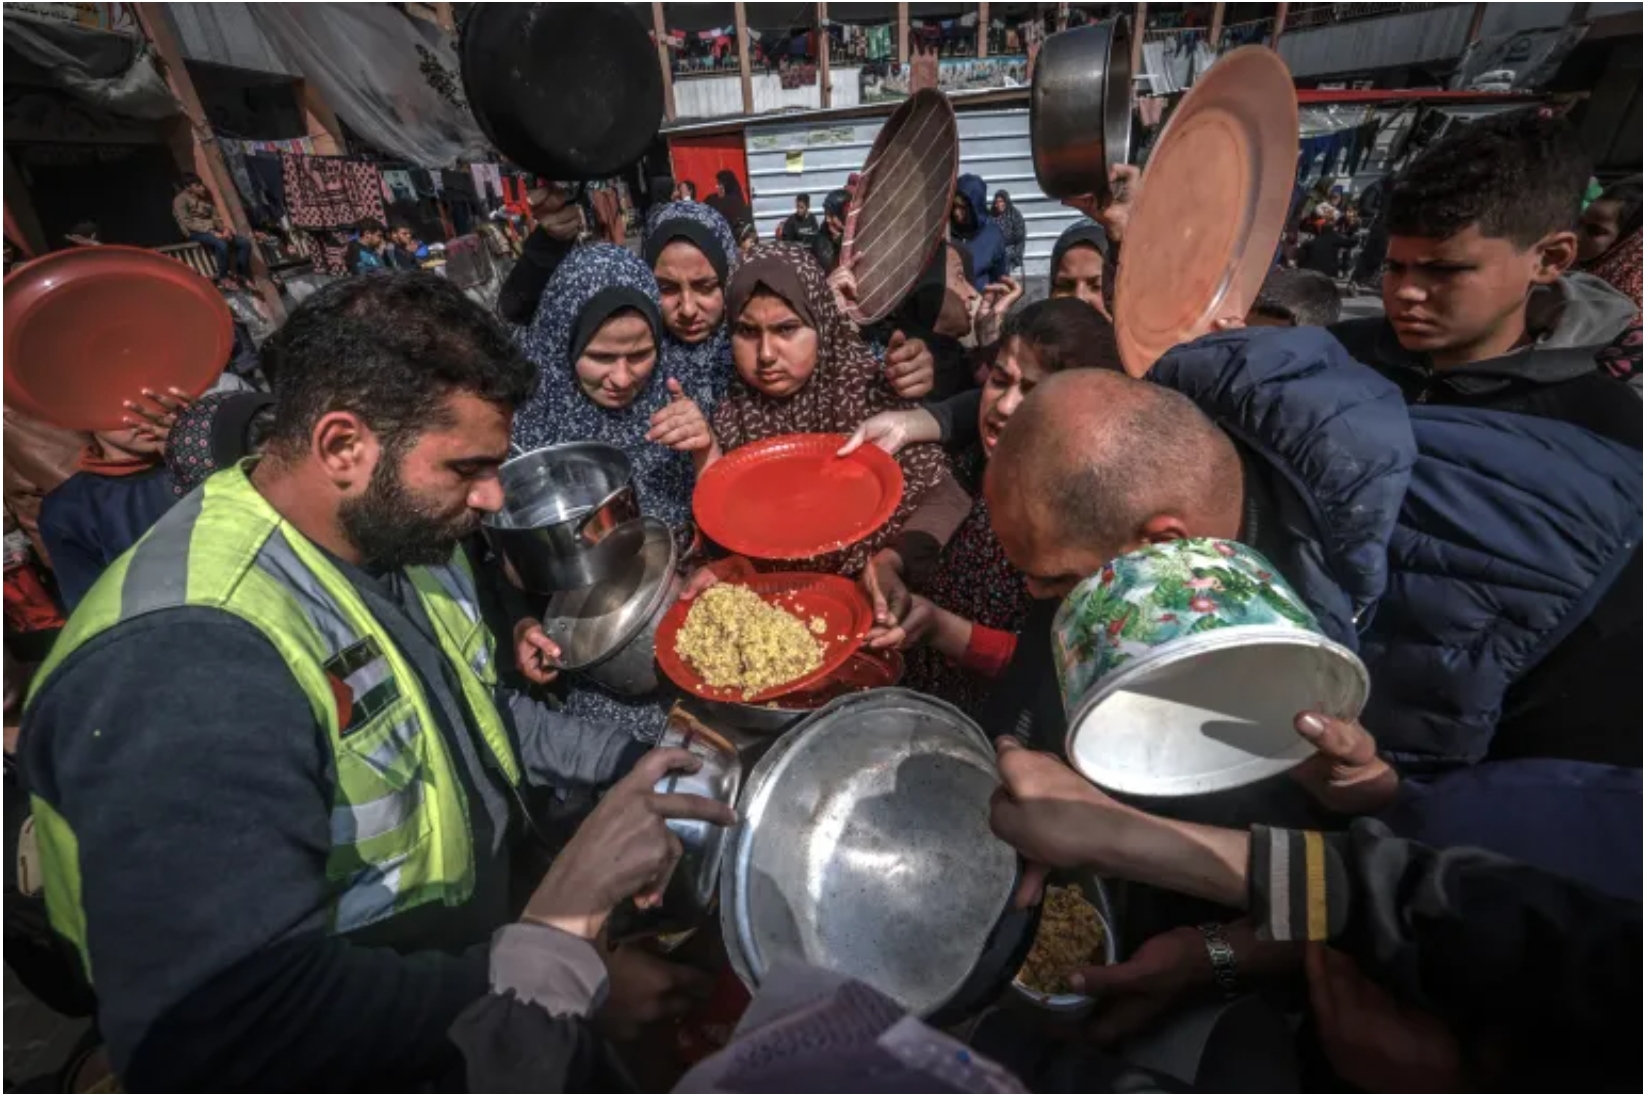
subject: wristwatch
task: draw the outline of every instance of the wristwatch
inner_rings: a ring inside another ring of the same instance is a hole
[[[1214,981],[1224,999],[1233,999],[1240,994],[1235,953],[1226,936],[1223,926],[1217,923],[1207,923],[1199,927],[1214,973]]]

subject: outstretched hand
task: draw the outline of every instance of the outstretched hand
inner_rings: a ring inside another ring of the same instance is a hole
[[[1317,748],[1317,753],[1292,770],[1291,775],[1324,807],[1339,813],[1362,815],[1379,812],[1393,801],[1398,791],[1399,776],[1378,754],[1375,740],[1358,722],[1337,720],[1315,712],[1303,712],[1296,716],[1294,726],[1299,734]]]

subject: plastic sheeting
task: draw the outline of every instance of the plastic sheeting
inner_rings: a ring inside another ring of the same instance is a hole
[[[145,41],[68,26],[43,24],[7,13],[4,18],[4,48],[40,70],[51,83],[76,97],[124,117],[158,120],[180,113],[181,108],[155,65],[151,49]]]
[[[1177,37],[1145,42],[1141,51],[1141,65],[1148,80],[1150,93],[1156,95],[1165,95],[1188,90],[1199,77],[1209,69],[1217,58],[1213,50],[1205,40],[1188,33]]]
[[[252,16],[272,45],[302,73],[353,132],[389,156],[423,167],[438,167],[490,157],[492,150],[464,104],[453,40],[432,24],[412,17],[387,4],[310,4],[264,3],[250,5]]]

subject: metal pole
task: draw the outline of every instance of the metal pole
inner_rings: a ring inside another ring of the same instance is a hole
[[[1269,45],[1274,50],[1278,49],[1280,40],[1285,28],[1289,4],[1284,0],[1277,3]]]
[[[662,3],[658,0],[653,0],[652,7],[654,35],[661,72],[664,95],[665,118],[669,121],[674,121],[676,117],[676,107]]]
[[[987,57],[989,14],[989,5],[988,0],[980,0],[978,16],[976,55],[979,59]]]
[[[821,108],[828,109],[831,105],[831,87],[827,4],[826,0],[819,0],[817,7],[817,24],[819,40],[819,72],[820,102]]]
[[[1214,3],[1209,33],[1209,44],[1216,53],[1219,49],[1220,43],[1220,35],[1223,28],[1226,4],[1222,2]]]
[[[1468,48],[1479,40],[1482,28],[1488,7],[1488,3],[1477,3],[1474,8],[1472,18],[1468,29],[1465,47]]]
[[[754,105],[748,45],[748,36],[745,6],[742,0],[736,0],[734,8],[740,71],[740,77],[743,113],[747,115],[754,113]]]
[[[180,103],[190,128],[195,170],[207,187],[219,214],[235,233],[251,241],[254,237],[227,166],[186,68],[181,50],[162,3],[133,3],[132,8],[145,35],[153,46],[162,64],[168,85]],[[284,320],[285,310],[258,246],[251,247],[254,282],[261,296],[269,306],[276,322]]]
[[[897,5],[897,56],[898,62],[901,66],[908,63],[909,35],[908,3],[901,0]]]

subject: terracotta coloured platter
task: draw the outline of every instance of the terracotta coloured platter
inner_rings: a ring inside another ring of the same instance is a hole
[[[743,447],[715,462],[699,479],[693,498],[694,515],[703,533],[729,551],[759,559],[805,559],[835,551],[868,537],[884,525],[895,513],[903,492],[903,474],[895,459],[873,445],[864,445],[845,458],[835,454],[848,438],[839,434],[787,434]]]
[[[677,601],[660,621],[655,640],[656,658],[668,677],[687,693],[717,702],[761,704],[820,683],[847,664],[859,649],[873,622],[872,606],[855,582],[837,575],[804,573],[766,573],[739,579],[736,583],[751,589],[767,603],[789,612],[806,624],[817,618],[824,619],[824,632],[816,636],[823,647],[823,662],[816,670],[794,680],[746,696],[738,689],[706,686],[698,672],[676,653],[675,642],[693,602]]]
[[[227,304],[214,286],[182,263],[153,251],[121,246],[99,246],[59,251],[18,266],[4,281],[4,393],[6,405],[26,415],[70,430],[113,430],[122,427],[125,400],[137,398],[145,387],[162,393],[174,386],[194,397],[204,393],[223,371],[233,349],[233,320]]]
[[[1219,318],[1246,316],[1274,259],[1291,200],[1298,150],[1298,104],[1288,68],[1272,50],[1255,46],[1229,52],[1201,77],[1170,118],[1146,166],[1127,227],[1116,288],[1115,313],[1117,334],[1124,366],[1131,375],[1142,376],[1168,349],[1212,331]]]
[[[911,96],[887,119],[873,145],[848,212],[840,258],[841,266],[852,269],[857,283],[856,299],[847,309],[851,318],[861,325],[877,322],[891,312],[913,288],[946,233],[959,165],[959,146],[956,116],[947,98],[937,90],[925,89]]]

